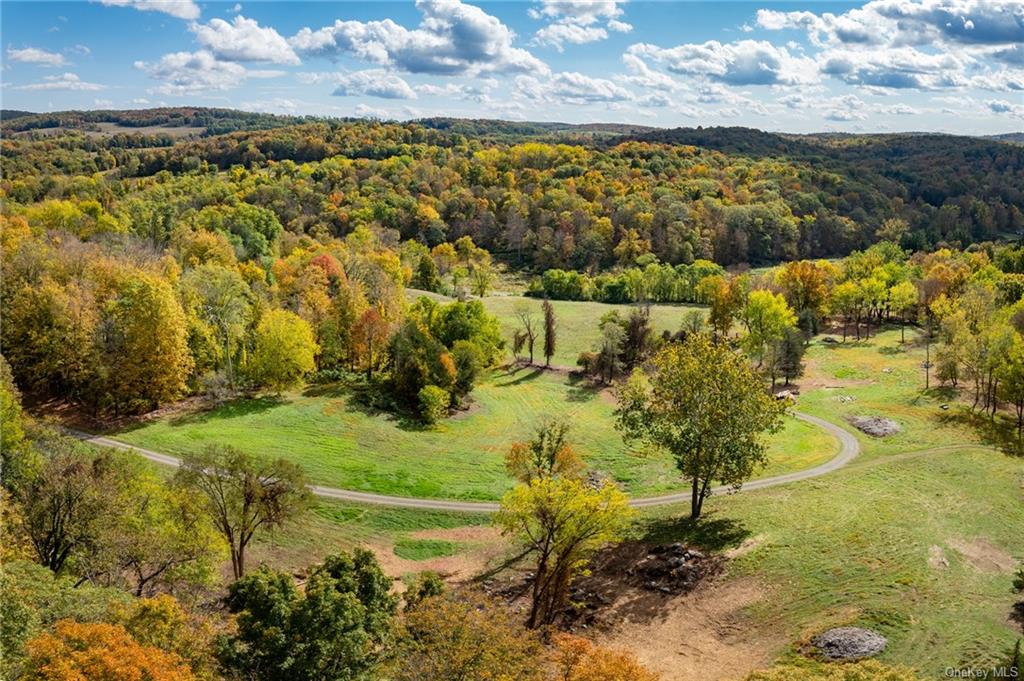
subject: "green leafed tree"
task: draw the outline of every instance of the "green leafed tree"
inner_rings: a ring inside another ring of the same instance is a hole
[[[263,568],[231,584],[227,601],[228,609],[236,615],[237,632],[228,638],[220,653],[221,663],[227,673],[271,681],[370,681],[379,678],[379,665],[391,652],[393,641],[393,619],[398,599],[390,594],[391,580],[382,572],[372,552],[357,548],[351,555],[345,553],[329,556],[324,563],[313,568],[301,592],[290,575]]]
[[[691,481],[691,517],[698,518],[713,481],[738,487],[766,460],[763,433],[778,431],[786,406],[768,393],[760,378],[742,357],[723,345],[713,344],[705,335],[694,335],[682,342],[667,345],[652,358],[649,369],[636,371],[619,392],[619,405],[616,411],[617,426],[629,440],[637,440],[664,450],[673,457],[680,472]]]
[[[318,348],[310,324],[295,314],[278,308],[265,313],[256,330],[254,351],[249,366],[250,373],[259,384],[270,388],[279,393],[300,383],[305,375],[315,368],[315,358]]]
[[[311,499],[303,471],[295,464],[283,459],[271,460],[259,459],[232,447],[210,446],[199,453],[186,456],[176,476],[176,482],[203,495],[214,526],[229,546],[234,576],[239,579],[244,573],[246,549],[257,533],[274,529],[294,518],[307,508]]]

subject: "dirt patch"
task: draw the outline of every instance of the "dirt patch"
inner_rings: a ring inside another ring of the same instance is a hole
[[[936,545],[929,546],[928,563],[929,567],[934,570],[943,570],[949,568],[949,563],[942,548]]]
[[[961,554],[966,562],[977,571],[990,573],[1011,572],[1016,566],[1016,562],[1009,553],[984,538],[978,538],[971,540],[967,540],[960,538],[954,538],[947,541],[947,545]]]
[[[657,613],[644,613],[635,603],[649,599],[649,593],[633,588],[624,593],[614,609],[621,614],[621,620],[614,630],[597,636],[600,644],[631,650],[645,666],[660,675],[664,681],[710,680],[742,677],[751,671],[770,665],[779,649],[787,643],[777,630],[755,631],[745,609],[765,599],[768,591],[753,578],[716,581],[702,585],[692,593],[665,599]]]
[[[490,526],[466,526],[448,529],[437,529],[421,530],[411,533],[410,536],[416,539],[430,539],[470,544],[487,544],[501,541],[501,531],[497,528]]]
[[[757,536],[747,538],[739,545],[724,552],[723,555],[728,559],[736,558],[750,553],[762,545],[766,540],[766,535],[755,535]]]
[[[394,554],[393,545],[377,544],[369,544],[365,546],[375,553],[383,571],[398,583],[403,576],[424,571],[436,572],[446,581],[452,583],[466,582],[482,572],[491,564],[505,555],[505,545],[500,543],[493,543],[482,547],[459,552],[455,555],[433,558],[419,561],[404,559]]]

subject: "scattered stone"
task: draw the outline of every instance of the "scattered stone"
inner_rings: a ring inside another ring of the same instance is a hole
[[[853,396],[849,395],[841,395],[834,398],[842,403],[847,403],[855,401],[857,399]]]
[[[885,437],[898,433],[901,429],[898,423],[890,419],[876,416],[867,417],[861,416],[854,416],[849,419],[851,424],[863,432],[875,437]]]
[[[796,401],[796,398],[794,392],[790,390],[783,390],[775,394],[775,399],[780,400]]]
[[[830,344],[835,344],[839,341],[835,338],[830,336],[826,336],[822,338],[821,342],[823,343]]]
[[[949,409],[949,405],[947,404],[942,404],[941,406],[940,404],[940,409],[945,411]]]
[[[812,639],[812,643],[821,655],[829,661],[848,661],[857,660],[876,655],[885,649],[887,642],[886,638],[871,630],[855,627],[838,627],[824,632]]]
[[[882,369],[882,372],[886,374],[891,374],[893,371],[893,369],[888,367]]]

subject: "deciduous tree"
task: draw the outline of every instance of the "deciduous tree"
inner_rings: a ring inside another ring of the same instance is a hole
[[[536,559],[535,577],[532,584],[531,605],[526,626],[533,628],[554,623],[567,604],[568,592],[572,579],[585,565],[594,551],[618,539],[627,526],[632,513],[625,496],[610,482],[596,490],[575,477],[545,476],[518,485],[503,497],[495,522],[505,533],[524,546]]]
[[[245,551],[256,533],[276,528],[298,515],[308,506],[311,496],[305,484],[305,475],[299,467],[284,459],[262,460],[229,446],[209,446],[200,453],[185,456],[176,478],[177,482],[197,491],[203,495],[214,525],[229,546],[234,576],[239,579],[245,573]]]
[[[319,349],[315,341],[311,327],[306,321],[293,313],[280,309],[267,311],[260,321],[255,334],[254,350],[249,369],[255,380],[279,393],[301,382],[304,376],[315,368],[315,356]]]
[[[553,306],[549,300],[545,299],[542,304],[544,320],[543,327],[544,336],[543,343],[543,351],[545,358],[545,366],[550,368],[551,357],[556,353],[557,339],[557,322]]]
[[[81,623],[70,620],[62,620],[55,625],[53,633],[43,633],[27,643],[26,678],[42,681],[80,681],[84,679],[110,681],[190,681],[195,678],[186,664],[176,655],[154,647],[141,645],[120,626],[102,623]]]
[[[617,426],[629,440],[638,440],[660,448],[673,456],[681,473],[691,480],[691,517],[698,518],[713,480],[737,487],[765,462],[765,444],[762,434],[780,429],[785,406],[766,392],[760,379],[743,358],[724,346],[711,343],[706,336],[694,335],[683,342],[668,345],[655,355],[648,370],[637,370],[619,393],[619,405],[616,411]]]
[[[390,651],[393,640],[392,620],[398,600],[390,594],[391,581],[381,570],[372,552],[357,548],[352,555],[343,553],[329,556],[323,564],[313,567],[302,591],[297,590],[291,575],[263,568],[232,584],[226,601],[230,611],[236,614],[237,632],[228,639],[220,655],[223,666],[228,671],[269,681],[356,681],[377,679],[378,666]]]
[[[389,677],[399,681],[437,681],[441,679],[458,679],[462,681],[541,681],[546,678],[542,665],[543,649],[537,636],[531,632],[525,632],[506,608],[478,597],[468,595],[459,598],[440,596],[427,599],[406,615],[399,650]]]

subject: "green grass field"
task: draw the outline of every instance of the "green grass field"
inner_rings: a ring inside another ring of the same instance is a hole
[[[947,666],[1002,665],[1022,626],[1009,620],[1013,603],[1021,599],[1011,591],[1012,570],[1024,557],[1024,461],[973,444],[979,437],[956,417],[965,407],[949,389],[924,392],[923,347],[916,341],[900,347],[898,330],[888,330],[866,342],[832,345],[815,341],[808,354],[808,372],[798,408],[839,423],[856,414],[892,417],[904,430],[884,439],[858,434],[863,453],[846,468],[816,479],[745,494],[712,497],[705,518],[695,528],[685,520],[685,508],[661,509],[648,515],[643,525],[652,540],[697,542],[713,549],[736,547],[746,540],[755,547],[731,563],[728,575],[757,577],[769,595],[750,612],[757,627],[783,633],[793,644],[780,654],[797,656],[799,645],[826,628],[842,625],[867,626],[889,638],[884,660],[913,666],[937,678]]]
[[[800,395],[799,409],[848,426],[847,419],[854,416],[882,416],[896,421],[901,427],[901,433],[885,438],[876,438],[857,432],[862,448],[862,460],[926,447],[981,442],[977,434],[959,424],[961,409],[950,389],[937,388],[933,375],[931,391],[923,392],[925,349],[918,334],[908,332],[906,344],[900,345],[900,331],[890,328],[866,341],[828,344],[815,340],[807,354],[807,376],[815,382],[815,388]],[[950,406],[947,410],[940,409],[943,404]]]
[[[186,454],[209,444],[228,444],[262,455],[284,457],[301,465],[315,482],[336,487],[404,496],[494,500],[512,485],[503,465],[503,456],[513,442],[528,439],[539,422],[547,416],[562,415],[576,425],[570,436],[590,468],[619,482],[630,494],[647,495],[678,489],[683,485],[668,456],[629,449],[614,427],[612,394],[575,384],[562,373],[522,368],[513,371],[497,370],[474,391],[475,406],[432,429],[418,428],[385,413],[369,413],[341,389],[237,401],[212,411],[167,418],[116,435],[120,440],[171,454]],[[783,431],[771,437],[770,464],[761,475],[772,475],[817,465],[835,455],[838,445],[829,434],[791,418]]]
[[[695,532],[681,517],[682,509],[664,510],[648,518],[648,532],[659,541],[695,541],[717,549],[735,546],[750,538],[757,548],[730,563],[729,576],[753,576],[764,585],[768,596],[750,611],[758,630],[783,632],[785,641],[801,642],[831,626],[864,626],[880,632],[890,640],[882,659],[914,666],[935,677],[947,666],[984,666],[1001,662],[1019,633],[1008,619],[1016,598],[1011,590],[1011,566],[1024,557],[1024,504],[1021,497],[1022,463],[991,451],[959,451],[902,459],[876,459],[875,464],[854,466],[811,481],[708,500],[706,517]],[[978,555],[966,556],[953,545],[974,547]],[[949,563],[929,565],[930,554]],[[780,653],[796,655],[797,643]]]
[[[809,350],[797,408],[844,425],[851,415],[877,415],[896,419],[902,432],[883,439],[857,434],[863,451],[848,467],[820,478],[742,494],[712,496],[700,524],[689,524],[685,504],[644,512],[635,531],[653,541],[683,541],[715,550],[746,546],[728,565],[726,579],[753,579],[764,588],[765,598],[748,610],[747,635],[778,640],[780,658],[798,657],[800,646],[825,628],[842,625],[868,626],[890,639],[883,660],[913,666],[934,677],[947,667],[1001,664],[1022,626],[1011,621],[1013,568],[1024,558],[1024,462],[985,448],[961,417],[964,406],[949,389],[922,391],[924,350],[913,333],[901,347],[898,330],[887,330],[866,342],[828,345],[816,339]],[[493,499],[509,484],[500,460],[509,443],[526,437],[540,416],[561,412],[579,424],[573,436],[589,465],[619,480],[632,494],[652,494],[683,486],[665,456],[626,450],[612,426],[612,402],[608,395],[572,384],[563,373],[497,370],[476,390],[477,407],[430,431],[410,430],[389,416],[363,413],[342,394],[291,395],[282,401],[252,399],[210,413],[167,419],[121,435],[125,440],[172,452],[184,452],[214,440],[295,459],[318,481],[339,486],[409,495]],[[418,562],[479,551],[479,547],[450,539],[420,536],[418,532],[488,524],[486,515],[437,513],[320,501],[312,514],[257,547],[257,559],[294,569],[336,550],[367,543],[402,560]],[[816,465],[836,454],[837,442],[820,430],[791,418],[782,432],[772,437],[766,476]]]

